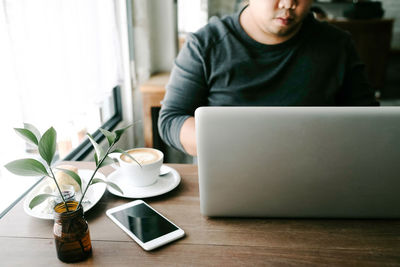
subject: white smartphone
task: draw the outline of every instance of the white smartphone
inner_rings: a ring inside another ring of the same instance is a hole
[[[184,236],[184,231],[147,204],[141,200],[136,200],[129,203],[110,209],[106,211],[107,216],[113,221],[146,251],[154,249]]]

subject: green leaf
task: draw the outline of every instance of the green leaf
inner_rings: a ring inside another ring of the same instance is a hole
[[[52,127],[45,132],[39,142],[39,152],[41,156],[48,164],[50,166],[54,156],[56,149],[56,138],[57,134],[54,128]]]
[[[124,194],[122,190],[121,190],[119,186],[118,186],[114,183],[106,181],[103,180],[98,178],[94,178],[91,183],[91,185],[98,183],[105,183],[122,194]]]
[[[95,150],[95,152],[97,156],[96,165],[97,165],[98,160],[100,160],[103,154],[104,153],[99,144],[97,144],[93,137],[88,133],[87,134],[87,135]]]
[[[110,165],[114,163],[115,163],[114,159],[111,159],[113,158],[107,156],[100,166],[98,167],[100,168]]]
[[[112,153],[116,152],[121,153],[125,155],[134,161],[141,167],[143,166],[131,155],[125,151],[121,149],[117,148],[118,149],[115,149]]]
[[[31,200],[31,202],[29,204],[29,208],[32,209],[36,206],[43,202],[44,201],[48,198],[51,197],[55,197],[54,195],[48,194],[40,194],[36,196]]]
[[[24,123],[24,129],[30,130],[36,137],[38,141],[41,139],[41,135],[38,129],[33,125],[28,123]]]
[[[81,179],[79,175],[73,171],[67,169],[59,168],[55,168],[64,172],[72,178],[78,183],[81,190],[82,190],[81,184],[82,185]]]
[[[94,153],[94,158],[96,166],[97,167],[99,162],[98,159],[97,155],[98,154]]]
[[[108,131],[104,129],[101,128],[99,129],[102,133],[107,139],[110,146],[111,146],[116,139],[116,134]]]
[[[16,160],[9,163],[5,165],[5,168],[11,172],[17,175],[26,176],[40,176],[42,175],[49,176],[49,175],[44,165],[40,162],[34,159],[19,159],[21,160]]]
[[[136,122],[132,124],[131,124],[123,128],[115,130],[115,132],[114,132],[116,136],[115,142],[117,142],[125,131],[129,128],[133,126],[135,124],[136,124]]]
[[[14,128],[15,131],[22,137],[27,141],[37,146],[38,144],[38,140],[34,133],[27,129],[18,128]]]

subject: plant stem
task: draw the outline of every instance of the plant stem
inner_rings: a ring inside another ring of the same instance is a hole
[[[66,208],[67,212],[69,212],[68,206],[65,200],[61,190],[55,178],[55,176],[51,167],[49,166],[48,166],[52,175],[52,177],[50,178],[54,179],[54,181],[56,185],[62,199],[62,201],[63,201]]]
[[[87,185],[83,194],[82,195],[80,200],[76,209],[80,206],[86,193],[88,189],[91,184],[91,182],[93,179],[98,170],[103,162],[107,157],[112,147],[114,146],[115,142],[113,142],[109,147],[107,150],[104,155],[98,163]]]

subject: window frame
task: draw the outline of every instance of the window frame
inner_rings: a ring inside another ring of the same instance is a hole
[[[114,87],[112,91],[113,98],[114,104],[114,115],[109,119],[105,123],[99,127],[106,130],[111,131],[116,128],[119,123],[123,121],[123,115],[121,93],[121,88],[118,84],[118,86]],[[66,156],[59,161],[82,161],[93,151],[93,147],[89,139],[87,138],[72,151]],[[105,137],[98,128],[92,135],[94,140],[99,144]]]
[[[123,121],[123,111],[121,93],[121,87],[122,86],[118,85],[113,88],[112,92],[114,104],[114,115],[98,128],[101,128],[111,131],[116,128],[117,125]],[[65,157],[61,159],[56,160],[56,162],[61,161],[83,161],[94,149],[89,139],[87,137],[83,142],[74,149]],[[44,176],[37,180],[31,187],[7,207],[4,211],[0,213],[0,219],[4,216],[18,203],[35,187],[46,177]],[[97,129],[92,135],[95,141],[98,143],[105,139],[105,136]]]

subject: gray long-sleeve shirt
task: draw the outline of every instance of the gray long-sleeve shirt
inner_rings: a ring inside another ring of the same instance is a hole
[[[181,126],[188,117],[193,116],[196,108],[202,106],[344,106],[353,105],[358,106],[377,105],[373,91],[366,78],[364,67],[357,54],[349,34],[331,25],[316,21],[310,14],[305,20],[298,34],[286,42],[275,45],[267,45],[259,43],[248,36],[239,24],[240,12],[222,19],[212,18],[210,23],[195,33],[190,35],[175,62],[161,108],[158,125],[161,138],[169,145],[184,152],[179,137]]]

